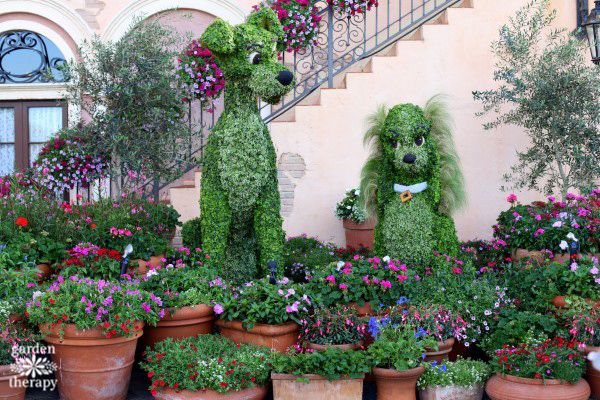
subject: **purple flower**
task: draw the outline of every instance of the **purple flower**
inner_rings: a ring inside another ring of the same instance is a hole
[[[223,306],[219,304],[215,304],[214,309],[215,314],[219,315],[220,314],[224,312],[224,310]]]

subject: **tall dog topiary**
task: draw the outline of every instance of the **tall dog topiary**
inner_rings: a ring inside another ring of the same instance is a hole
[[[233,27],[225,21],[217,19],[208,27],[200,39],[202,44],[214,54],[226,80],[224,111],[210,134],[205,150],[201,188],[201,227],[204,251],[211,255],[222,268],[223,276],[236,281],[246,281],[264,273],[268,262],[276,261],[281,267],[284,237],[280,209],[275,150],[267,128],[260,115],[257,102],[258,97],[271,104],[277,103],[282,96],[294,87],[294,75],[276,60],[276,45],[283,38],[284,31],[273,10],[265,8],[250,15],[245,23]]]
[[[452,136],[452,120],[440,95],[429,100],[424,109],[411,104],[396,105],[388,111],[383,106],[369,118],[370,126],[364,137],[365,145],[371,145],[371,154],[362,171],[361,188],[361,201],[369,217],[379,219],[375,231],[375,254],[386,255],[412,265],[427,265],[432,261],[435,251],[454,255],[458,250],[458,241],[451,213],[465,203],[463,178]]]

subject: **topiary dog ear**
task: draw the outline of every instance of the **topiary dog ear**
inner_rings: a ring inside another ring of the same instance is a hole
[[[258,27],[266,30],[272,33],[277,36],[279,42],[284,36],[284,31],[282,26],[278,18],[276,13],[271,8],[265,7],[253,12],[247,19],[247,23],[254,25]]]
[[[215,19],[206,29],[200,39],[201,44],[213,52],[225,54],[232,53],[235,48],[234,34],[232,26],[227,22],[221,19]]]

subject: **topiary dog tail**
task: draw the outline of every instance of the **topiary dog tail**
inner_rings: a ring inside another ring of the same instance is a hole
[[[453,138],[454,125],[452,117],[448,110],[446,98],[447,96],[439,94],[429,99],[424,108],[425,117],[431,122],[431,137],[435,140],[440,157],[441,169],[440,176],[441,190],[439,210],[442,213],[450,216],[456,211],[466,205],[466,197],[464,179],[461,169],[460,160],[457,154]]]
[[[380,134],[383,128],[388,111],[386,105],[379,105],[376,111],[367,117],[367,122],[369,127],[364,136],[363,144],[370,147],[370,155],[362,170],[361,175],[360,193],[359,202],[364,211],[367,218],[377,218],[378,211],[377,202],[377,193],[379,173],[383,159],[383,148],[380,139]]]

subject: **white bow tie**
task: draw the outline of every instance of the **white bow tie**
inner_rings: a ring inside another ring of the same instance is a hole
[[[394,191],[399,193],[403,193],[407,191],[408,191],[413,194],[419,193],[422,192],[428,188],[428,186],[427,182],[422,182],[417,184],[406,186],[398,184],[394,184]]]

